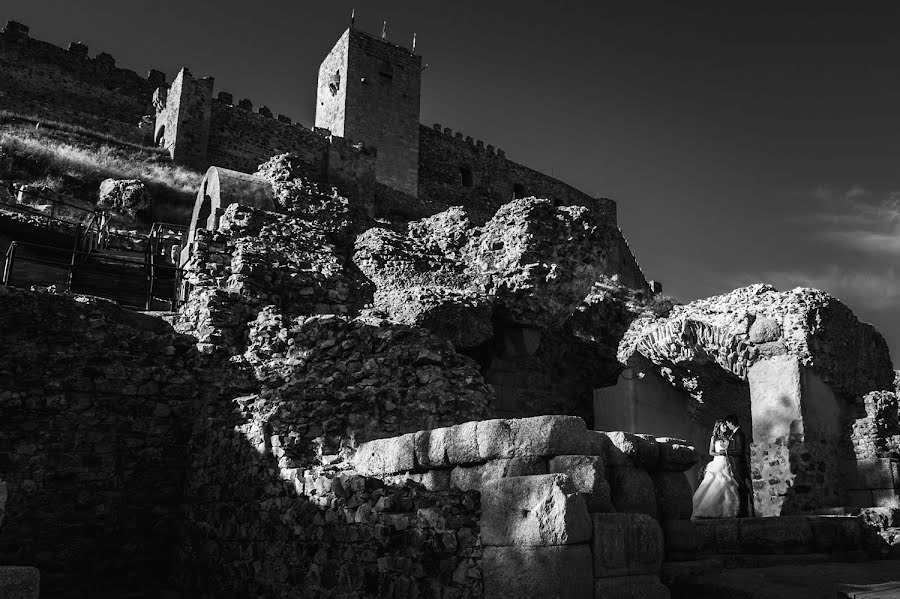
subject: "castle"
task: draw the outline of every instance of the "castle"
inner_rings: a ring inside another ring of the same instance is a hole
[[[890,355],[882,335],[825,292],[800,288],[784,293],[759,284],[680,307],[658,303],[616,223],[615,205],[506,159],[503,152],[445,129],[419,125],[421,59],[408,50],[350,27],[323,61],[318,77],[316,128],[309,129],[215,90],[212,80],[181,71],[170,85],[157,70],[143,78],[77,42],[64,49],[32,39],[22,24],[8,23],[0,35],[0,91],[5,109],[103,130],[135,143],[153,143],[177,162],[208,170],[199,190],[182,264],[191,291],[177,313],[136,313],[97,297],[0,285],[0,525],[0,564],[37,565],[46,596],[141,597],[292,597],[589,598],[693,596],[697,589],[730,592],[723,569],[900,556],[900,415]],[[748,424],[755,517],[692,522],[692,482],[714,421],[732,411]]]

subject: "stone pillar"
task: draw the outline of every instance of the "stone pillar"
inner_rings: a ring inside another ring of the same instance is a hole
[[[808,512],[824,507],[842,506],[841,483],[842,475],[839,458],[839,451],[843,432],[844,408],[829,387],[813,372],[801,364],[796,357],[783,355],[756,362],[747,372],[750,386],[753,440],[750,456],[754,502],[757,516],[776,516]]]

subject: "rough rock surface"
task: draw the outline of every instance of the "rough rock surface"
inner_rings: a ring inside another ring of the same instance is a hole
[[[539,597],[543,599],[592,599],[591,555],[588,545],[562,545],[546,547],[486,547],[484,551],[484,597],[495,599],[519,599],[525,597]]]
[[[134,221],[139,214],[149,209],[151,204],[151,198],[143,183],[137,179],[125,180],[106,179],[100,183],[98,199],[96,206],[99,209],[105,210],[130,220]]]
[[[658,369],[663,376],[701,401],[707,396],[729,394],[728,388],[742,385],[746,380],[748,368],[758,360],[777,355],[795,355],[803,365],[812,369],[833,389],[849,400],[871,391],[892,389],[894,374],[887,346],[882,336],[870,325],[860,322],[848,307],[823,291],[800,287],[782,293],[768,285],[758,284],[674,308],[665,319],[642,318],[634,321],[619,346],[618,358],[624,364]]]
[[[506,203],[471,239],[463,251],[480,287],[496,297],[511,319],[519,323],[534,326],[546,326],[563,322],[588,295],[597,280],[616,275],[619,267],[616,236],[620,233],[601,213],[582,206],[555,206],[548,200],[529,198]]]
[[[351,214],[350,200],[340,194],[336,188],[315,182],[317,173],[310,171],[308,166],[296,156],[291,154],[284,154],[275,156],[260,166],[255,175],[271,182],[276,203],[280,210],[292,217],[314,224],[323,231],[332,234],[341,234],[347,232],[353,217],[359,217],[363,214]]]
[[[544,475],[503,478],[488,482],[482,487],[482,543],[487,546],[539,546],[568,545],[586,542],[591,538],[591,520],[583,499],[568,476],[563,474],[549,474]]]
[[[354,260],[377,287],[375,308],[402,322],[437,320],[449,311],[446,302],[458,302],[453,319],[470,318],[480,332],[488,326],[485,316],[491,308],[499,311],[504,317],[521,325],[546,328],[560,327],[571,318],[580,336],[594,343],[602,340],[613,348],[631,320],[646,309],[638,302],[627,302],[616,290],[623,287],[618,282],[618,232],[602,212],[579,206],[560,207],[547,200],[528,198],[507,203],[482,227],[473,226],[467,214],[458,207],[409,224],[405,234],[382,228],[372,228],[357,238]],[[484,336],[477,335],[463,341],[468,344]],[[398,293],[413,287],[415,292]]]

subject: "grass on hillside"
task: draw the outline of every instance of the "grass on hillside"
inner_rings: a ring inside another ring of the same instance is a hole
[[[138,179],[144,182],[153,200],[149,221],[184,223],[189,221],[195,195],[202,179],[201,173],[170,162],[168,158],[154,149],[106,139],[102,134],[87,135],[79,131],[45,127],[35,128],[21,124],[3,123],[0,118],[0,179],[45,185],[62,194],[94,202],[97,198],[100,183],[105,179]]]

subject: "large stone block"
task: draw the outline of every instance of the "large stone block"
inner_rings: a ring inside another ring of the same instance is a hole
[[[875,458],[852,461],[845,466],[847,484],[850,489],[880,489],[900,487],[900,463],[892,461],[888,458]]]
[[[837,517],[813,518],[809,522],[812,533],[815,551],[829,553],[837,551],[848,551],[862,548],[862,524],[859,518],[851,516]]]
[[[511,477],[548,474],[548,462],[547,458],[531,457],[518,457],[514,458],[492,460],[484,464],[472,466],[456,466],[451,472],[450,485],[461,490],[481,490],[485,482],[497,479]]]
[[[451,443],[452,435],[452,427],[445,427],[436,429],[415,432],[415,458],[417,463],[423,467],[428,468],[445,467],[449,464],[448,457],[448,449]]]
[[[465,465],[478,463],[484,461],[479,456],[476,431],[478,422],[473,421],[450,427],[449,437],[450,435],[449,444],[447,447],[447,461],[449,465]]]
[[[368,476],[399,473],[413,470],[415,466],[415,433],[411,433],[396,437],[374,440],[360,444],[356,452],[351,459],[351,464],[360,474]]]
[[[517,419],[496,419],[477,422],[477,442],[479,457],[483,460],[528,456],[549,457],[560,455],[586,454],[589,446],[586,425],[582,419],[574,416],[558,416],[554,415]]]
[[[607,469],[607,479],[610,485],[612,501],[616,511],[628,513],[642,513],[656,518],[658,512],[655,488],[649,473],[642,469],[634,467],[615,467]]]
[[[701,536],[696,526],[691,520],[663,520],[661,526],[664,535],[665,553],[665,560],[670,561],[684,561],[695,560],[699,556],[704,541]]]
[[[0,566],[0,596],[4,599],[38,599],[39,595],[40,578],[38,569],[34,567],[22,566]],[[589,560],[586,569],[590,573],[590,564]]]
[[[611,498],[610,486],[606,480],[602,458],[598,456],[577,456],[559,456],[549,459],[549,472],[567,474],[574,483],[576,488],[584,497],[589,512],[610,512],[615,511]]]
[[[654,438],[648,435],[641,435],[620,431],[605,433],[610,442],[605,464],[609,467],[632,466],[647,469],[655,469],[659,456],[659,450],[658,445]]]
[[[664,437],[655,438],[659,449],[659,457],[657,469],[661,471],[682,472],[687,470],[694,466],[700,459],[700,455],[695,448],[686,441],[679,439]]]
[[[591,514],[593,525],[592,551],[594,562],[594,577],[627,576],[659,573],[664,551],[663,533],[657,521],[651,517],[641,514]]]
[[[671,599],[670,591],[660,580],[658,576],[652,575],[643,575],[639,576],[627,576],[599,578],[594,581],[594,599]]]
[[[658,514],[658,520],[688,520],[692,517],[693,501],[693,489],[683,472],[655,472],[650,474],[655,489]]]
[[[789,516],[774,518],[747,518],[739,520],[740,552],[754,554],[777,554],[806,553],[811,552],[813,538],[812,529],[808,518],[804,516]]]
[[[584,500],[569,477],[563,474],[548,474],[546,475],[503,478],[483,483],[481,499],[482,512],[481,523],[482,543],[486,546],[545,546],[583,543],[591,538],[591,522]]]
[[[588,545],[565,545],[545,547],[484,547],[483,563],[484,596],[494,599],[520,599],[524,597],[571,599],[590,599],[592,595],[591,555]]]

